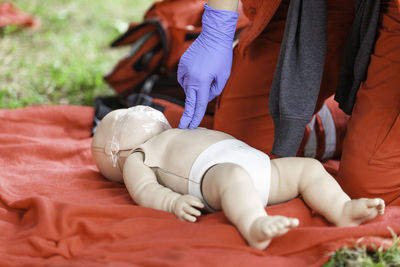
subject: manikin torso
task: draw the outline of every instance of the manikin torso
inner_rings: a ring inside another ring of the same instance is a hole
[[[154,171],[160,184],[178,193],[184,194],[188,194],[188,179],[191,168],[197,157],[208,147],[223,140],[235,138],[224,133],[203,128],[198,128],[193,130],[184,129],[169,129],[152,138],[143,144],[132,150],[132,153],[143,153],[144,163]]]

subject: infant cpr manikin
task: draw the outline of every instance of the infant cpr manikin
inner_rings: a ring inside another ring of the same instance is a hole
[[[161,112],[145,106],[137,106],[132,108],[113,111],[102,120],[97,129],[92,142],[92,152],[94,160],[100,171],[107,179],[124,183],[136,204],[173,213],[181,220],[193,222],[205,211],[209,212],[222,210],[228,219],[233,223],[249,245],[259,249],[265,249],[274,238],[282,235],[300,223],[297,219],[283,216],[269,216],[265,209],[265,205],[282,203],[301,195],[306,203],[332,223],[338,226],[354,226],[369,220],[384,212],[384,201],[378,198],[372,199],[366,198],[351,200],[318,161],[310,158],[284,158],[269,160],[268,155],[255,149],[227,134],[217,131],[201,128],[193,129],[172,129]]]

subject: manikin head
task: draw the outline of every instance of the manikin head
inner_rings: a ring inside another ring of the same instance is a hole
[[[123,182],[122,167],[120,158],[123,153],[126,158],[128,152],[144,142],[166,130],[171,128],[165,116],[159,111],[147,106],[137,106],[127,109],[121,109],[113,111],[106,115],[101,121],[97,128],[92,141],[91,149],[94,160],[101,173],[108,179],[114,181]]]

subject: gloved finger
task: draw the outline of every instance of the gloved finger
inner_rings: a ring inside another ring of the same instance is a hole
[[[183,211],[184,209],[185,213],[195,216],[200,216],[201,214],[201,212],[195,208],[194,208],[189,205],[185,206],[184,205]]]
[[[196,92],[194,87],[188,86],[186,93],[185,106],[184,111],[180,120],[179,127],[178,125],[179,128],[184,129],[188,128],[189,124],[191,123],[193,115],[195,111],[196,101]]]
[[[216,93],[211,90],[210,89],[210,93],[208,98],[208,102],[210,102],[218,95]]]
[[[184,82],[187,71],[186,65],[182,63],[183,59],[181,57],[179,64],[178,63],[177,78],[178,82],[185,90]]]
[[[218,94],[217,83],[215,79],[212,83],[210,88],[208,102],[212,101]]]
[[[197,94],[195,110],[194,111],[191,122],[189,126],[189,129],[194,129],[198,127],[202,120],[204,116],[207,106],[208,102],[209,88],[211,82],[209,83],[205,83],[208,85],[201,85],[202,88],[198,88],[200,89],[195,93]]]

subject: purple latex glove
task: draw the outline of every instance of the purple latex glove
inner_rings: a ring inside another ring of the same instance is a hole
[[[238,13],[233,11],[220,10],[212,8],[205,4],[204,6],[205,10],[202,19],[202,32],[189,48],[185,51],[180,60],[178,68],[178,81],[183,88],[186,94],[185,109],[180,121],[179,128],[188,128],[192,129],[197,128],[204,116],[208,102],[213,99],[221,93],[230,75],[232,63],[233,51],[232,46],[237,23]]]

